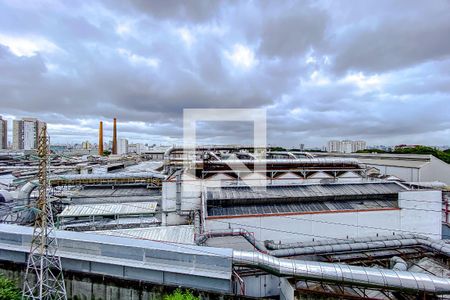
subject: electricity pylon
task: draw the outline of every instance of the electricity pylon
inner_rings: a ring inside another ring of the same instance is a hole
[[[46,126],[43,126],[39,133],[37,150],[39,159],[39,164],[38,177],[39,181],[38,198],[36,204],[36,215],[32,240],[23,287],[23,299],[56,300],[67,299],[60,257],[56,254],[58,246],[55,234],[55,230],[51,205],[47,200],[48,164],[49,138],[48,140]]]

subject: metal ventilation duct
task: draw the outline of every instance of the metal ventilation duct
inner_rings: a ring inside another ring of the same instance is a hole
[[[307,261],[284,259],[277,258],[270,255],[257,252],[239,251],[233,251],[233,264],[260,269],[272,274],[283,277],[287,276],[310,280],[314,280],[342,284],[348,284],[368,287],[415,292],[419,291],[440,294],[450,294],[450,279],[446,278],[442,278],[427,274],[385,269],[354,266],[347,265]]]

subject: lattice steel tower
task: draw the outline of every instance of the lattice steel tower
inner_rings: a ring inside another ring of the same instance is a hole
[[[47,134],[46,126],[43,126],[39,133],[38,142],[38,146],[39,168],[38,172],[39,184],[39,195],[36,204],[36,216],[34,229],[23,288],[23,299],[53,299],[57,300],[62,299],[67,299],[60,258],[56,253],[58,248],[55,233],[51,204],[47,201],[48,169],[48,159],[49,141]]]

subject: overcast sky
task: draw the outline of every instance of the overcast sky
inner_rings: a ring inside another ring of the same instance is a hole
[[[53,142],[79,142],[87,139],[96,142],[99,119],[105,121],[105,136],[111,136],[111,119],[116,116],[119,123],[119,136],[146,143],[178,144],[182,137],[183,108],[267,108],[268,124],[268,140],[269,144],[320,146],[330,139],[365,139],[370,144],[413,144],[450,145],[450,1],[296,1],[149,1],[145,0],[113,1],[36,1],[0,0],[0,115],[9,119],[33,116],[48,122]],[[249,143],[253,133],[250,123],[218,123],[207,122],[198,125],[201,141],[211,143]]]

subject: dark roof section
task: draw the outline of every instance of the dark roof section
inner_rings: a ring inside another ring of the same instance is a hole
[[[391,209],[397,208],[397,201],[392,201],[388,200],[384,201],[368,200],[362,201],[340,201],[334,202],[330,201],[320,202],[312,202],[284,204],[243,205],[226,207],[208,207],[208,218],[231,216],[269,215],[278,214],[314,213],[315,212],[323,213],[330,212],[354,210],[368,210]]]
[[[252,188],[246,186],[214,187],[207,188],[206,196],[207,206],[212,207],[234,206],[241,205],[284,204],[304,202],[344,201],[381,200],[388,200],[393,201],[398,199],[398,193],[408,189],[394,182],[381,182],[379,183],[351,183],[347,184],[337,183],[325,184],[303,185],[275,186],[268,186],[264,189]]]

